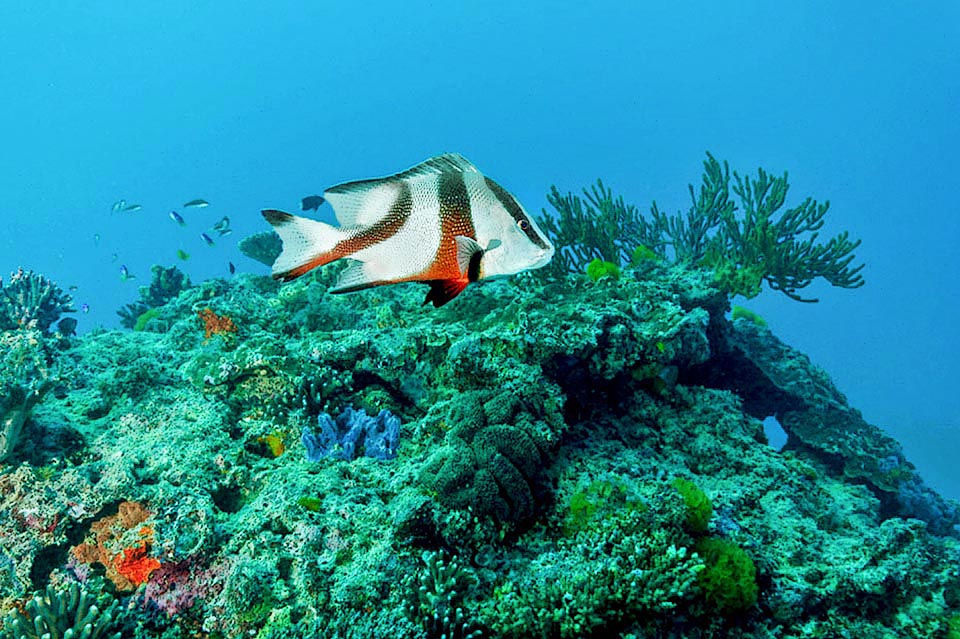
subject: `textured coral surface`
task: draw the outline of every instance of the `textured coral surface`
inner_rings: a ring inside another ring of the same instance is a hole
[[[552,280],[529,274],[473,286],[441,310],[422,307],[422,287],[405,285],[340,296],[326,294],[335,267],[282,286],[257,275],[183,286],[133,331],[96,331],[79,337],[6,330],[0,338],[22,349],[23,360],[3,360],[4,387],[28,390],[55,379],[56,389],[4,409],[19,419],[0,473],[0,595],[5,610],[22,610],[31,593],[74,583],[121,600],[115,629],[130,637],[780,637],[944,637],[960,607],[958,511],[926,487],[895,441],[862,419],[816,365],[749,319],[729,319],[729,302],[710,274],[643,259],[614,278],[571,274]],[[300,436],[323,415],[339,415],[347,409],[396,416],[401,424],[394,457],[315,455],[311,462]],[[782,451],[768,445],[761,420],[774,416],[789,436]]]

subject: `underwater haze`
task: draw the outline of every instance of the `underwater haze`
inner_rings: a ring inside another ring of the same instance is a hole
[[[869,3],[665,3],[387,3],[358,10],[345,3],[244,4],[236,10],[220,3],[125,6],[114,2],[5,4],[0,10],[3,25],[0,119],[4,124],[2,253],[6,271],[22,265],[77,288],[75,303],[90,305],[78,328],[117,327],[116,309],[136,299],[152,264],[179,265],[194,281],[227,275],[230,261],[243,271],[266,272],[236,251],[237,238],[267,229],[260,208],[299,209],[300,198],[345,180],[392,173],[443,151],[460,152],[512,190],[530,212],[540,211],[550,185],[575,193],[600,178],[628,201],[644,209],[654,200],[669,212],[688,206],[687,183],[696,183],[706,150],[744,174],[759,168],[790,175],[794,202],[807,195],[832,203],[824,235],[846,230],[864,242],[857,252],[867,286],[851,291],[816,288],[819,304],[800,305],[768,290],[749,303],[780,335],[828,370],[855,405],[901,440],[930,483],[960,499],[952,450],[960,450],[960,395],[952,391],[960,374],[960,315],[953,290],[959,273],[958,203],[953,193],[960,136],[960,7],[954,2],[888,5]],[[209,248],[199,236],[226,214],[234,233]],[[144,207],[135,213],[110,214],[113,203],[121,199]],[[182,204],[197,197],[212,202],[209,208],[184,212]],[[172,209],[184,214],[188,226],[180,228],[167,217]],[[137,278],[121,282],[122,264]],[[191,256],[180,264],[178,248]]]
[[[960,135],[960,3],[948,0],[916,3],[834,2],[287,2],[200,2],[128,3],[101,1],[0,3],[0,129],[4,134],[0,160],[0,277],[24,267],[70,289],[81,338],[102,329],[124,331],[116,311],[138,300],[154,265],[179,267],[194,283],[269,274],[270,268],[240,253],[238,240],[270,229],[260,210],[278,209],[301,215],[301,199],[348,180],[390,175],[441,153],[460,153],[515,195],[531,215],[555,214],[547,199],[551,186],[580,195],[598,180],[645,213],[654,201],[668,215],[690,208],[690,185],[699,188],[707,152],[743,176],[755,176],[758,168],[789,178],[788,206],[810,197],[830,204],[819,241],[849,231],[866,284],[857,288],[834,287],[819,279],[801,293],[817,303],[801,303],[765,286],[757,297],[731,299],[762,317],[772,334],[825,370],[852,407],[897,442],[927,484],[948,499],[960,499],[960,392],[960,303],[955,291],[960,274],[960,206],[956,191]],[[337,306],[374,314],[381,288],[337,297]],[[480,282],[475,294],[450,301],[441,317],[469,315],[471,302],[501,284]],[[392,313],[420,313],[420,284],[390,286],[417,292]],[[554,305],[546,285],[535,302],[538,314]],[[334,223],[328,204],[313,215]],[[769,425],[774,444],[783,444],[782,432]],[[228,216],[230,234],[213,227]],[[197,198],[210,206],[184,207]]]

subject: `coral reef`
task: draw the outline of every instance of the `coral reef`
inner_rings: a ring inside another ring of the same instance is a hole
[[[0,331],[22,328],[34,328],[44,333],[48,332],[51,326],[65,313],[75,312],[71,305],[73,300],[70,295],[64,292],[53,282],[41,275],[21,268],[11,274],[6,286],[0,277]]]
[[[167,267],[155,265],[151,267],[152,275],[150,285],[139,287],[139,300],[126,305],[117,312],[121,325],[127,328],[136,328],[143,331],[148,320],[157,317],[155,312],[149,318],[144,315],[163,305],[178,295],[181,291],[191,287],[189,277],[175,266]]]
[[[21,399],[4,414],[18,416],[19,443],[0,469],[0,609],[22,611],[24,597],[48,588],[107,587],[125,610],[124,635],[137,639],[334,637],[493,638],[675,637],[730,638],[854,636],[922,639],[954,633],[960,601],[960,512],[927,487],[894,440],[863,420],[822,370],[742,312],[730,319],[729,292],[713,271],[614,245],[617,255],[591,255],[618,264],[619,277],[590,277],[582,267],[559,279],[529,274],[480,284],[440,309],[424,308],[417,285],[376,288],[349,296],[327,295],[338,266],[326,267],[284,286],[250,273],[178,288],[137,331],[100,331],[67,340],[22,328],[0,333],[4,395]],[[39,458],[23,453],[23,433],[43,433],[49,426],[78,434],[64,455]],[[782,451],[769,446],[761,420],[775,416],[789,436]],[[711,181],[702,206],[724,208],[722,166]],[[1,632],[21,632],[5,620]]]
[[[201,321],[204,332],[204,336],[205,340],[209,340],[213,335],[222,335],[225,339],[238,332],[238,328],[230,316],[224,315],[217,315],[209,306],[197,311],[197,317]]]
[[[776,339],[768,328],[749,319],[739,319],[733,323],[722,350],[709,362],[691,369],[688,381],[720,388],[736,389],[748,413],[759,419],[775,417],[788,436],[785,450],[802,452],[803,456],[848,479],[868,486],[880,501],[884,513],[908,516],[924,520],[938,533],[946,535],[960,518],[960,508],[946,502],[918,479],[915,467],[906,460],[899,444],[880,429],[866,422],[858,411],[852,408],[823,371],[812,364],[809,359]]]
[[[116,514],[102,517],[90,525],[90,538],[70,549],[73,559],[80,564],[97,564],[105,569],[105,576],[115,587],[118,592],[133,592],[139,585],[147,582],[152,572],[162,565],[157,559],[148,555],[148,550],[154,539],[154,529],[146,522],[154,515],[138,502],[125,501],[118,505]]]
[[[109,596],[97,599],[74,583],[61,592],[49,585],[44,593],[36,595],[24,607],[24,611],[11,612],[0,629],[0,639],[120,639],[122,632],[116,631],[118,614],[118,602]]]
[[[282,243],[278,234],[271,231],[266,231],[243,238],[238,244],[240,251],[246,256],[267,266],[272,266],[276,259],[280,254],[282,250]]]
[[[57,372],[51,361],[52,355],[40,329],[23,329],[0,332],[0,463],[9,462],[14,457],[16,450],[21,444],[22,434],[33,409],[57,382]]]
[[[414,594],[406,609],[408,618],[414,622],[420,622],[426,633],[427,639],[481,639],[486,636],[483,629],[478,627],[476,621],[468,617],[462,607],[470,589],[476,585],[476,578],[470,569],[464,566],[455,558],[451,558],[442,552],[425,552],[422,557],[424,567],[419,576],[419,585],[413,589]]]

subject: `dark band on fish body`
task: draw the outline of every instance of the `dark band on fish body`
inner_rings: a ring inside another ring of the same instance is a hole
[[[484,251],[478,251],[471,256],[467,272],[468,281],[475,282],[479,280],[481,275],[480,268]]]
[[[463,236],[476,239],[475,227],[473,223],[470,199],[462,173],[447,172],[439,175],[437,185],[440,208],[439,212],[443,237],[450,237]]]
[[[527,226],[523,230],[528,239],[535,245],[544,250],[549,248],[548,244],[539,235],[535,230],[529,219],[515,198],[506,190],[490,178],[484,177],[485,183],[508,213],[514,218],[516,222],[527,221]]]
[[[340,242],[334,247],[333,252],[340,254],[348,255],[377,244],[388,239],[397,233],[403,226],[411,215],[413,208],[412,194],[406,182],[400,182],[397,197],[386,214],[378,221],[362,232]]]

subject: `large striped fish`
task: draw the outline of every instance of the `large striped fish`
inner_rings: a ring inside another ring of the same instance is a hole
[[[490,277],[508,275],[547,265],[555,249],[512,194],[480,173],[474,165],[458,154],[438,155],[400,173],[387,177],[347,182],[327,189],[322,196],[333,206],[339,227],[276,210],[263,210],[263,215],[281,237],[284,248],[272,267],[273,278],[288,281],[320,266],[345,257],[353,261],[341,274],[333,293],[358,291],[369,287],[416,280],[431,284],[425,300],[439,307],[454,298],[471,282]]]

